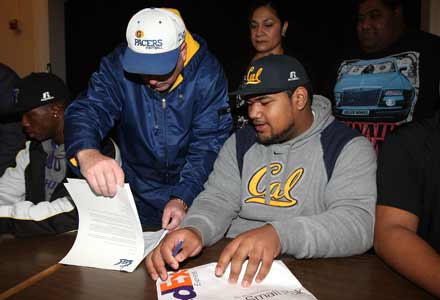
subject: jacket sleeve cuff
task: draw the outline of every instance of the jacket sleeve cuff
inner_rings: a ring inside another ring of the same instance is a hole
[[[194,194],[195,189],[191,187],[180,185],[178,185],[171,190],[170,197],[171,198],[175,197],[183,200],[188,206],[189,207],[192,203],[195,197],[195,192]]]
[[[100,148],[100,144],[101,143],[97,142],[89,141],[91,142],[87,142],[79,144],[73,144],[69,146],[66,152],[66,157],[71,158],[75,157],[76,158],[77,153],[82,150],[89,149],[95,149],[99,150]]]

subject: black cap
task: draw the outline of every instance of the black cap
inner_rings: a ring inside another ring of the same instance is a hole
[[[238,88],[240,89],[230,94],[244,96],[276,93],[287,90],[293,90],[299,86],[302,86],[310,82],[309,78],[302,64],[296,59],[286,55],[269,55],[252,62],[247,71],[244,83]]]
[[[18,81],[14,86],[15,102],[15,111],[20,112],[26,112],[38,107],[54,102],[56,100],[70,101],[70,94],[68,88],[60,78],[53,74],[47,73],[31,73],[31,74]]]

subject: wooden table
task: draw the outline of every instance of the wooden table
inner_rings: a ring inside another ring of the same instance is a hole
[[[397,274],[386,266],[374,255],[366,255],[345,258],[296,260],[290,257],[283,257],[282,259],[303,285],[319,299],[358,300],[368,299],[407,300],[429,300],[435,298]],[[101,299],[105,300],[118,299],[157,299],[155,283],[149,278],[143,263],[133,273],[129,273],[72,266],[61,266],[41,280],[14,294],[7,299],[45,299],[77,299]],[[54,264],[64,256],[73,243],[74,234],[70,233],[54,237],[26,239],[18,239],[10,238],[0,239],[0,255],[1,259],[0,270],[0,293],[16,284]],[[228,240],[223,240],[212,247],[205,249],[202,254],[184,264],[184,267],[191,267],[215,261]]]
[[[32,238],[25,238],[17,239],[10,235],[0,235],[0,293],[16,285],[34,275],[52,266],[61,260],[67,253],[73,243],[77,233],[68,233],[56,236]]]

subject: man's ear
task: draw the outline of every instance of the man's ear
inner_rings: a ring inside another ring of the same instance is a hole
[[[183,41],[180,47],[180,56],[183,62],[185,62],[187,55],[187,45],[185,41]]]
[[[297,109],[298,110],[303,110],[308,104],[308,93],[306,88],[302,86],[299,87],[298,88],[297,87],[292,96],[292,102],[293,100]]]
[[[57,103],[53,103],[50,107],[50,112],[53,117],[57,118],[63,115],[64,111],[63,106],[61,104]]]
[[[286,34],[288,27],[288,21],[284,21],[284,24],[283,24],[281,33],[284,38],[286,35]]]

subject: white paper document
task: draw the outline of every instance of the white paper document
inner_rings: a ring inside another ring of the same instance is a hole
[[[242,270],[240,274],[238,284],[231,284],[228,282],[230,267],[226,270],[222,277],[215,277],[215,269],[216,263],[212,263],[188,269],[183,269],[176,272],[170,272],[167,280],[163,282],[160,278],[156,282],[158,300],[192,299],[215,300],[257,300],[261,299],[280,300],[317,300],[314,296],[304,288],[283,262],[279,260],[275,260],[267,277],[260,283],[253,282],[250,287],[244,288],[240,285],[246,269],[247,261],[243,266]]]
[[[160,241],[166,234],[166,230],[160,230],[156,232],[142,232],[142,229],[133,197],[129,185],[125,184],[123,188],[119,187],[116,195],[112,198],[95,195],[85,180],[75,179],[69,179],[65,185],[77,208],[79,217],[79,223],[77,237],[70,251],[59,263],[65,264],[131,272],[136,268],[143,259]]]

